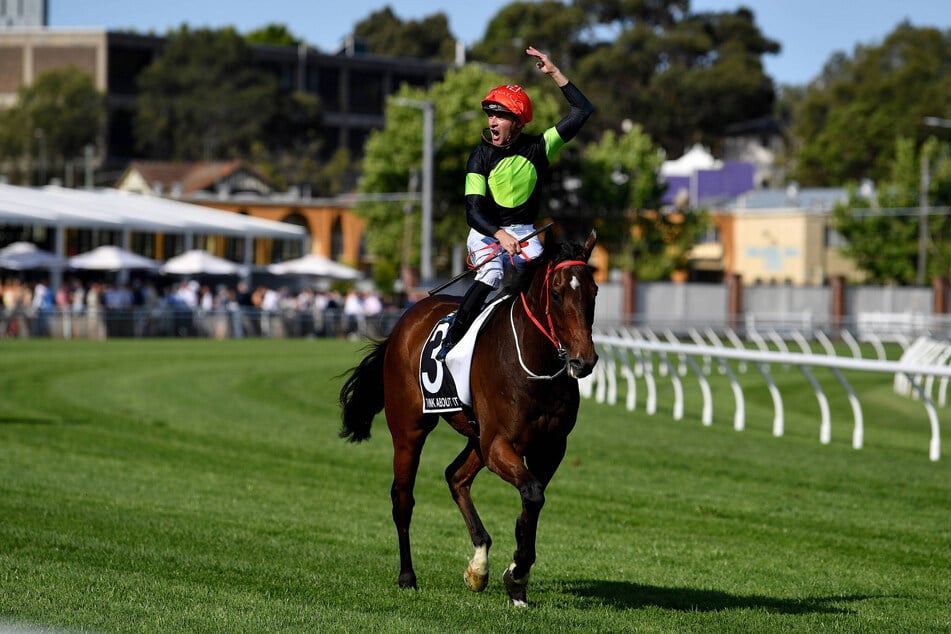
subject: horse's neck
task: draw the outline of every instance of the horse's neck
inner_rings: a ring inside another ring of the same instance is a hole
[[[548,306],[548,295],[545,283],[546,272],[544,268],[540,267],[528,288],[515,298],[517,312],[521,318],[516,320],[516,329],[519,339],[533,349],[554,355],[555,347],[547,335],[550,331],[547,312]]]

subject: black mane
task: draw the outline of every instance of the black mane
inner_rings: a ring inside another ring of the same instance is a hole
[[[503,293],[514,294],[528,290],[538,268],[545,266],[549,263],[555,264],[569,260],[584,259],[584,245],[570,241],[558,242],[552,237],[545,241],[542,254],[533,261],[523,265],[517,272],[510,267],[506,267],[506,272],[501,285]]]

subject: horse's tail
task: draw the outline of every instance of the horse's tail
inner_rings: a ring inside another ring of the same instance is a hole
[[[388,338],[373,344],[370,352],[357,366],[349,371],[350,375],[340,391],[339,401],[342,408],[342,426],[339,436],[352,442],[360,442],[369,438],[372,421],[376,414],[382,410],[384,405],[383,392],[383,370],[384,358],[389,340]]]

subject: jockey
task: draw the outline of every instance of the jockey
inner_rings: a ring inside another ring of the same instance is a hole
[[[483,130],[482,141],[468,159],[465,187],[467,222],[471,228],[467,238],[470,265],[478,268],[475,280],[464,296],[436,358],[442,360],[467,331],[489,294],[501,284],[504,260],[517,266],[538,256],[543,247],[537,235],[520,245],[523,237],[533,232],[540,208],[538,185],[547,175],[551,161],[563,146],[575,136],[594,110],[593,105],[562,73],[545,54],[530,46],[525,52],[536,59],[536,67],[554,80],[569,103],[569,112],[562,120],[539,135],[522,134],[523,127],[532,120],[532,104],[524,90],[518,85],[502,85],[490,90],[482,102],[482,108],[488,118],[488,127]]]

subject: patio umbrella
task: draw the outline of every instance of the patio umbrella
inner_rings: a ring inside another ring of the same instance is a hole
[[[0,250],[0,269],[15,270],[20,271],[24,270],[62,268],[66,267],[67,259],[38,248],[35,244],[27,242],[15,242]]]
[[[234,262],[211,254],[203,250],[195,249],[171,258],[161,267],[161,272],[165,274],[180,275],[195,275],[199,274],[220,275],[236,275],[242,273],[244,268]]]
[[[268,271],[277,275],[307,275],[330,278],[340,280],[355,280],[363,277],[362,273],[356,269],[339,263],[320,255],[310,254],[300,258],[268,266]]]
[[[157,261],[114,246],[107,245],[98,247],[90,251],[70,258],[69,267],[76,269],[112,271],[139,269],[150,270],[156,270],[160,267]]]

